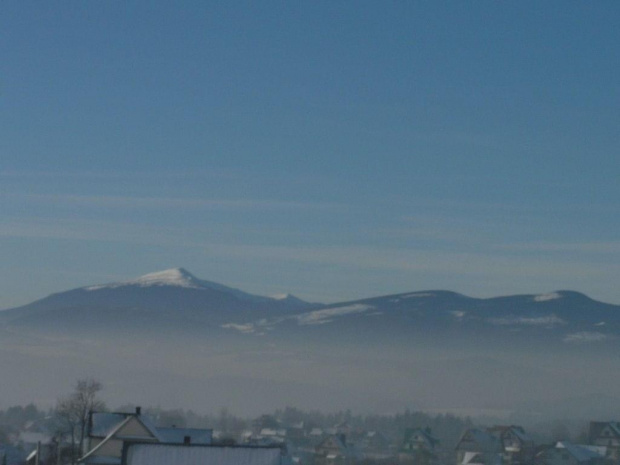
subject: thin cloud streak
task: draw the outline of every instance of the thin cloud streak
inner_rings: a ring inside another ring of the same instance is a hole
[[[579,263],[567,259],[545,260],[529,256],[514,257],[485,251],[477,252],[456,252],[437,249],[404,249],[376,246],[311,245],[286,246],[237,244],[215,241],[209,238],[201,239],[189,235],[184,228],[169,227],[165,228],[136,224],[81,220],[30,220],[8,222],[0,225],[0,237],[73,240],[131,243],[156,246],[168,246],[205,249],[205,253],[243,260],[265,260],[327,265],[374,270],[384,270],[431,273],[447,273],[468,276],[483,276],[488,275],[558,277],[593,276],[606,275],[609,267],[602,269],[599,264],[586,260]],[[620,266],[611,266],[619,271]]]
[[[207,170],[177,171],[65,171],[35,171],[13,170],[0,170],[0,178],[32,180],[37,179],[100,179],[109,180],[120,179],[124,180],[129,179],[151,179],[155,180],[164,179],[181,180],[189,178],[211,178],[234,179],[240,178],[239,174],[229,170],[215,169]]]
[[[565,260],[557,260],[553,262],[540,260],[534,257],[518,257],[495,255],[483,252],[477,253],[468,253],[437,250],[410,250],[357,246],[332,246],[296,247],[214,244],[208,249],[209,254],[217,253],[232,257],[263,260],[277,260],[349,267],[354,269],[383,270],[445,274],[453,274],[478,277],[483,276],[543,277],[568,278],[605,275],[608,270],[602,270],[598,264],[586,262],[576,263]],[[616,270],[620,270],[620,266],[612,266]]]
[[[206,260],[216,259],[252,270],[262,269],[266,266],[285,272],[303,267],[310,276],[316,272],[318,285],[308,281],[300,293],[311,297],[331,295],[330,300],[339,301],[343,295],[362,298],[350,287],[354,281],[366,282],[377,294],[433,288],[444,288],[482,297],[510,293],[547,291],[571,288],[588,293],[600,288],[600,283],[620,273],[620,264],[607,262],[600,254],[585,255],[579,260],[564,255],[516,254],[489,246],[465,252],[461,250],[448,250],[439,243],[417,248],[361,244],[309,244],[273,245],[282,243],[282,231],[278,229],[261,231],[260,243],[249,244],[246,237],[258,237],[251,232],[237,237],[218,226],[213,228],[186,228],[178,225],[165,227],[147,224],[78,219],[16,219],[0,224],[0,238],[18,238],[36,241],[44,240],[87,241],[111,244],[134,244],[166,254],[197,257],[204,256]],[[259,278],[247,278],[258,291],[265,285]],[[325,280],[334,282],[334,289],[325,286]],[[617,297],[611,294],[606,301],[617,301]],[[418,283],[410,287],[408,283]]]
[[[42,204],[65,205],[91,207],[138,208],[166,209],[173,208],[218,209],[331,209],[345,208],[343,204],[329,203],[320,203],[274,200],[250,199],[214,199],[192,198],[157,197],[107,196],[88,195],[36,194],[9,194],[4,197]]]
[[[544,242],[520,243],[495,245],[494,248],[503,251],[526,252],[547,252],[552,253],[556,252],[560,253],[569,252],[585,253],[604,254],[620,254],[620,242],[609,241],[611,242],[556,243]]]

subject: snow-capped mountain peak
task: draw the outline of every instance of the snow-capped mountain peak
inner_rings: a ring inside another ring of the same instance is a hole
[[[127,283],[142,285],[142,286],[163,285],[167,285],[185,287],[199,287],[199,280],[189,272],[183,268],[174,268],[147,274]]]
[[[115,288],[123,286],[137,286],[141,287],[162,286],[174,286],[188,288],[198,288],[202,287],[200,281],[193,275],[183,268],[173,268],[171,269],[149,273],[134,279],[130,280],[102,285],[89,286],[85,289],[90,291],[108,288]]]
[[[215,282],[199,279],[184,268],[178,267],[150,273],[144,275],[133,279],[105,284],[89,286],[81,289],[89,292],[124,288],[139,288],[144,289],[163,288],[181,290],[178,288],[194,291],[206,292],[213,291],[220,294],[226,294],[235,298],[241,301],[250,302],[263,305],[274,303],[274,302],[281,306],[293,307],[297,308],[308,307],[309,304],[289,294],[283,294],[276,297],[265,297],[244,292],[238,289],[226,286]]]

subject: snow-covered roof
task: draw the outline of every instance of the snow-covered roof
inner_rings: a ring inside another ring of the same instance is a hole
[[[284,429],[264,428],[260,430],[260,435],[265,436],[282,436],[286,435],[286,431]]]
[[[127,444],[123,458],[123,465],[220,465],[281,465],[282,457],[280,447],[218,446],[194,446],[159,444]]]
[[[484,461],[482,458],[480,453],[476,452],[465,452],[461,465],[472,465],[476,463],[483,463]]]
[[[602,458],[602,456],[596,451],[590,448],[564,441],[565,442],[558,442],[555,447],[559,449],[564,449],[571,455],[579,462],[587,462],[593,459]]]
[[[116,425],[101,442],[79,459],[79,462],[91,464],[92,463],[100,463],[92,460],[98,455],[97,452],[105,446],[110,441],[114,438],[133,441],[142,441],[149,440],[149,437],[139,436],[127,436],[118,434],[128,423],[135,419],[145,427],[152,436],[153,440],[161,442],[162,439],[157,430],[148,419],[138,414],[117,414],[120,415],[125,415],[125,419]]]
[[[463,459],[458,465],[500,465],[502,462],[500,454],[495,454],[491,455],[485,454],[478,452],[465,452]]]
[[[471,428],[466,431],[461,438],[459,442],[459,446],[463,442],[473,443],[488,451],[494,451],[500,448],[500,442],[498,438],[492,434],[486,431],[476,428]]]

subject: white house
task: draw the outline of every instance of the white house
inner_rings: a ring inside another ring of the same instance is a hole
[[[133,442],[148,443],[162,443],[183,444],[184,442],[204,445],[212,443],[212,430],[206,429],[177,428],[173,427],[155,427],[148,418],[142,415],[139,406],[134,413],[92,413],[89,420],[86,443],[86,451],[79,461],[84,464],[99,465],[120,465],[121,457],[124,444]]]

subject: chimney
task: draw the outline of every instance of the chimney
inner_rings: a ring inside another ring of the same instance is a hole
[[[186,445],[190,445],[191,443],[191,436],[184,436],[183,444]]]
[[[141,415],[141,407],[139,406],[138,405],[135,409],[136,416],[137,415]]]

